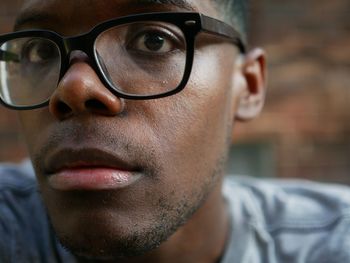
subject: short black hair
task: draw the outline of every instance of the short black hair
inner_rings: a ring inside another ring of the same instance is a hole
[[[247,40],[247,28],[248,6],[248,0],[213,0],[219,9],[220,13],[224,14],[223,15],[223,19],[227,22],[232,25],[242,34],[243,40],[245,43]]]

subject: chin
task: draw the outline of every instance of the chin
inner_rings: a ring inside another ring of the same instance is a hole
[[[101,220],[101,218],[97,218],[93,221],[85,217],[74,222],[74,224],[65,225],[61,224],[57,225],[53,224],[53,227],[60,242],[65,248],[79,259],[92,260],[104,260],[104,261],[135,257],[143,255],[159,247],[161,243],[167,240],[178,228],[179,224],[170,224],[161,220],[150,221],[144,220],[140,223],[132,222],[128,225],[123,219],[123,222],[117,220],[113,221],[105,220]]]
[[[104,261],[135,257],[143,255],[158,247],[164,240],[160,240],[160,235],[155,238],[156,234],[146,236],[145,234],[131,235],[127,237],[122,237],[118,236],[110,237],[108,234],[104,236],[100,235],[97,240],[96,238],[86,234],[82,237],[70,236],[58,236],[58,238],[63,246],[64,247],[79,259],[90,260],[104,260]]]

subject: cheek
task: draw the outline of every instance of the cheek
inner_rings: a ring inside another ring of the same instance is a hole
[[[232,123],[233,117],[233,111],[235,100],[232,87],[232,75],[234,64],[233,59],[227,59],[227,52],[219,52],[221,48],[201,48],[200,51],[196,53],[191,77],[186,88],[179,94],[178,103],[180,108],[184,109],[185,113],[183,113],[184,119],[188,126],[188,131],[193,130],[192,136],[196,136],[197,133],[207,138],[211,137],[210,141],[206,140],[206,145],[211,141],[219,140],[227,131],[227,127]]]
[[[35,117],[35,114],[32,114],[28,111],[18,112],[19,119],[21,124],[21,128],[24,136],[26,140],[27,144],[32,141],[32,139],[36,137],[35,134],[36,134],[38,130],[39,129],[35,127],[35,123],[38,121]]]
[[[161,143],[161,149],[165,163],[162,167],[172,167],[174,174],[192,174],[186,180],[202,179],[200,177],[212,172],[216,167],[218,161],[225,153],[227,146],[227,138],[231,136],[234,103],[231,85],[233,66],[233,61],[227,60],[223,54],[216,52],[210,52],[210,50],[202,50],[204,51],[196,55],[191,77],[188,84],[182,92],[171,97],[152,102],[156,104],[155,109],[160,109],[153,113],[154,123],[157,125],[153,128],[158,132],[158,139]]]
[[[26,141],[29,152],[31,153],[35,151],[34,147],[42,145],[41,140],[46,137],[43,136],[46,129],[49,125],[48,125],[52,120],[50,115],[46,107],[41,109],[26,111],[22,111],[18,113],[19,118],[21,125],[22,133]]]

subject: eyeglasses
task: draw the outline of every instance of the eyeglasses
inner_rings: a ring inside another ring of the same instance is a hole
[[[210,17],[197,13],[189,13],[168,12],[164,13],[150,13],[133,15],[110,20],[99,24],[86,34],[70,37],[64,37],[54,32],[45,30],[33,30],[16,32],[0,36],[0,101],[7,107],[19,110],[24,110],[42,107],[47,105],[59,82],[70,66],[70,55],[73,50],[80,50],[87,54],[91,60],[91,65],[103,83],[112,93],[121,98],[139,100],[154,99],[172,95],[182,90],[186,85],[190,76],[194,57],[195,37],[201,32],[207,33],[231,42],[239,47],[240,52],[245,53],[245,47],[238,32],[228,24]]]

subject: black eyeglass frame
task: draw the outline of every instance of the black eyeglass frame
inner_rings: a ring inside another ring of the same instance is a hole
[[[70,52],[77,50],[84,52],[91,60],[91,65],[102,82],[114,95],[122,98],[136,100],[144,100],[155,99],[173,95],[184,89],[190,77],[193,64],[195,44],[195,39],[198,33],[202,32],[217,36],[236,45],[241,53],[246,53],[245,45],[242,40],[240,33],[231,26],[226,23],[216,19],[199,13],[189,12],[163,12],[159,13],[146,13],[127,16],[114,19],[103,22],[97,25],[90,31],[80,35],[69,37],[64,37],[55,32],[47,30],[28,30],[15,32],[8,34],[0,35],[0,45],[5,42],[19,38],[32,37],[44,38],[52,41],[58,46],[61,57],[61,63],[59,81],[70,67]],[[100,34],[108,29],[116,26],[141,21],[155,21],[171,23],[181,29],[185,37],[187,50],[185,69],[181,82],[177,87],[169,91],[160,94],[152,95],[131,95],[120,90],[112,84],[98,61],[95,49],[95,41]],[[30,106],[17,106],[9,104],[4,101],[0,98],[0,102],[6,107],[17,110],[31,110],[49,105],[50,98],[46,101],[42,103]],[[0,52],[0,60],[7,58]]]

